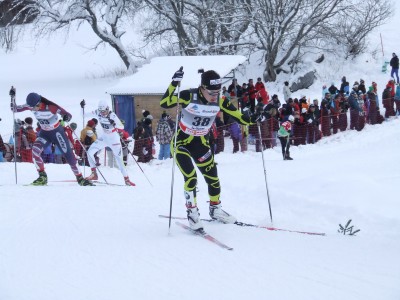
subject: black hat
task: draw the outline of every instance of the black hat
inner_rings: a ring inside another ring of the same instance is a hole
[[[146,110],[142,110],[142,113],[145,119],[148,115],[150,115],[150,112]]]
[[[164,112],[163,114],[162,112],[161,118],[165,120],[167,116],[168,115]]]
[[[202,87],[208,90],[220,90],[222,81],[220,75],[216,72],[212,70],[208,70],[210,71],[203,72],[201,76],[201,83]]]
[[[24,121],[25,121],[25,123],[29,124],[27,125],[32,125],[33,123],[33,119],[30,117],[26,117]]]

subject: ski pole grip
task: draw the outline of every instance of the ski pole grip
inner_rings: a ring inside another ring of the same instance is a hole
[[[182,72],[183,70],[183,66],[181,66],[179,70],[180,71]],[[178,84],[179,88],[181,84],[181,81],[179,81]]]

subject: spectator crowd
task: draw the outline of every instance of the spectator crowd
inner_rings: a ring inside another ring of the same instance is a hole
[[[250,144],[254,145],[256,153],[284,143],[286,147],[282,146],[283,158],[292,159],[286,152],[290,145],[295,146],[315,143],[322,138],[348,130],[362,131],[366,124],[380,124],[386,119],[400,114],[400,88],[398,76],[399,59],[393,52],[391,78],[379,94],[376,82],[367,83],[362,79],[351,84],[344,75],[338,85],[333,82],[329,85],[322,85],[321,98],[311,99],[304,95],[298,98],[293,97],[288,82],[284,82],[282,102],[275,93],[271,97],[260,77],[255,84],[251,78],[246,83],[238,84],[237,79],[233,79],[230,85],[222,87],[221,96],[227,98],[243,112],[250,115],[255,114],[260,116],[258,123],[249,126],[239,125],[234,119],[219,113],[209,133],[209,140],[214,155],[224,151],[226,140],[230,139],[232,143],[233,153],[247,151]],[[143,118],[137,123],[132,136],[124,130],[119,131],[123,152],[124,164],[128,163],[129,147],[133,148],[131,152],[136,158],[138,162],[147,163],[154,159],[156,153],[155,142],[159,143],[158,160],[170,159],[170,144],[176,128],[175,121],[164,111],[153,129],[153,117],[148,110],[142,110]],[[32,145],[40,128],[38,123],[34,129],[32,118],[28,117],[23,120],[15,119],[15,136],[6,144],[0,136],[0,155],[3,160],[10,161],[14,159],[14,145],[16,152],[16,162],[32,162]],[[80,165],[89,165],[86,151],[97,138],[97,118],[87,121],[86,127],[82,129],[79,135],[74,132],[78,128],[76,123],[65,124],[60,120]],[[42,153],[43,160],[47,163],[66,163],[57,146],[51,144]],[[282,141],[282,123],[288,128],[288,120],[291,124],[289,134]],[[95,154],[96,165],[101,165],[100,158]],[[393,76],[397,77],[397,84]]]

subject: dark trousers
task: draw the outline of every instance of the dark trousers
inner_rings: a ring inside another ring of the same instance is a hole
[[[287,137],[281,137],[280,135],[279,139],[281,144],[283,157],[284,159],[287,155],[288,157],[290,154],[289,150],[290,148],[289,136]]]

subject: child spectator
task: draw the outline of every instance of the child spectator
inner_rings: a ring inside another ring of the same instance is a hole
[[[159,143],[160,144],[160,148],[158,158],[160,160],[169,159],[170,157],[170,143],[172,139],[173,135],[173,132],[170,127],[167,121],[167,114],[164,112],[161,116],[161,118],[158,123],[157,125],[156,134],[156,139]]]

